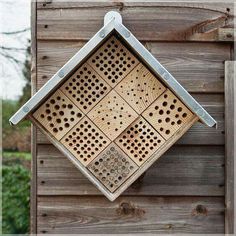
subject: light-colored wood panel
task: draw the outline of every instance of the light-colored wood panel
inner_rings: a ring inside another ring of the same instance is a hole
[[[79,108],[74,105],[64,94],[59,88],[58,90],[51,95],[33,114],[34,118],[49,132],[58,140],[59,140],[78,122],[84,115]]]
[[[115,144],[113,143],[110,145],[91,162],[88,167],[92,174],[96,176],[99,181],[111,192],[114,192],[120,185],[125,184],[125,182],[134,172],[138,170],[138,166]]]
[[[233,11],[232,4],[229,4],[229,10],[231,6],[231,12],[227,11],[227,4],[224,11],[217,11],[205,8],[197,7],[153,6],[126,7],[122,5],[121,12],[124,23],[131,32],[141,40],[189,41],[233,41],[232,14]],[[111,10],[111,7],[82,7],[77,9],[71,8],[60,9],[38,9],[38,39],[66,39],[87,40],[93,36],[103,25],[103,18],[106,12]],[[112,7],[112,10],[120,10],[120,5]],[[216,6],[212,6],[214,10]]]
[[[123,132],[121,134],[115,141],[118,146],[126,153],[130,156],[130,157],[136,164],[140,166],[151,157],[153,153],[157,151],[165,142],[165,139],[154,129],[151,126],[148,122],[141,117],[140,117],[136,120]]]
[[[87,62],[111,87],[115,87],[121,80],[127,76],[138,63],[137,59],[115,36],[111,36],[93,55],[89,58]]]
[[[151,106],[146,109],[142,114],[143,117],[162,135],[165,139],[169,139],[177,130],[190,121],[193,116],[193,113],[174,95],[168,88],[164,93],[153,102]]]
[[[164,197],[120,197],[114,202],[110,202],[103,197],[64,197],[66,196],[58,197],[38,197],[38,233],[57,234],[68,234],[68,232],[76,234],[87,234],[91,233],[102,234],[118,234],[125,233],[134,234],[142,232],[142,234],[149,233],[155,234],[160,233],[195,233],[200,234],[219,233],[224,234],[224,199],[220,197]]]
[[[201,93],[210,92],[224,92],[224,66],[223,62],[230,59],[230,44],[202,43],[158,43],[146,42],[144,44],[150,51],[173,75],[189,92],[203,92]],[[82,47],[84,43],[72,41],[38,41],[38,75],[37,88],[40,88],[49,78]]]
[[[166,87],[162,85],[159,81],[143,64],[139,63],[116,87],[115,89],[131,106],[139,115],[141,113],[166,90]]]
[[[124,195],[181,195],[220,196],[224,195],[224,146],[180,146],[174,145],[171,149],[166,152],[161,158],[150,167],[143,177],[142,177],[129,187],[124,193]],[[38,153],[37,157],[38,163],[38,195],[102,195],[102,193],[94,187],[92,183],[78,171],[74,165],[52,145],[38,145]]]
[[[109,137],[112,141],[134,121],[138,116],[138,114],[121,98],[119,94],[113,90],[104,98],[88,113],[88,117]]]
[[[72,100],[74,104],[78,107],[86,114],[111,90],[110,86],[86,63],[84,63],[60,88],[63,93]]]
[[[62,138],[61,142],[64,146],[67,149],[85,166],[87,166],[105,147],[109,145],[110,141],[90,120],[86,117],[85,117],[80,121]]]

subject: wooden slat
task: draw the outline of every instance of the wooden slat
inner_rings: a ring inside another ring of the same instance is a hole
[[[66,39],[87,40],[93,36],[103,25],[103,18],[106,12],[110,10],[116,10],[121,12],[124,24],[141,40],[145,40],[186,41],[233,41],[232,17],[229,16],[233,10],[233,4],[226,4],[222,10],[216,10],[215,4],[204,5],[204,9],[199,5],[186,5],[182,4],[177,7],[174,5],[152,5],[151,7],[147,4],[137,5],[133,4],[127,5],[120,3],[108,3],[100,8],[96,2],[93,6],[91,2],[89,7],[81,4],[80,7],[74,8],[63,8],[64,4],[60,5],[60,1],[55,8],[50,8],[44,9],[44,7],[38,9],[38,39]],[[229,31],[221,30],[227,27]]]
[[[236,62],[232,61],[227,61],[225,64],[225,117],[226,147],[226,151],[225,155],[226,159],[225,169],[226,173],[225,184],[226,184],[225,203],[226,207],[225,218],[225,234],[234,234],[234,204],[234,166],[235,148],[236,144],[235,137],[236,133],[235,128],[235,95],[236,87],[235,78],[236,66]]]
[[[193,7],[201,9],[206,9],[214,11],[225,12],[226,8],[228,8],[232,11],[233,6],[232,5],[232,1],[228,0],[225,1],[224,3],[219,1],[219,2],[210,3],[204,2],[194,2],[191,0],[186,0],[183,2],[172,2],[168,1],[164,2],[152,1],[131,1],[127,0],[119,1],[113,1],[105,0],[100,2],[92,1],[76,1],[64,2],[47,0],[43,0],[38,3],[37,8],[38,9],[59,9],[64,8],[62,9],[79,8],[92,8],[117,7],[144,7],[142,6],[149,7],[165,7],[169,6],[179,8],[187,7],[189,8],[193,8]]]
[[[224,92],[224,61],[230,59],[230,44],[202,43],[167,43],[161,42],[157,43],[153,42],[145,42],[144,44],[149,50],[189,92],[199,92],[204,93],[211,92]],[[83,42],[67,41],[38,41],[38,75],[37,88],[40,88],[50,77],[73,56],[84,44]]]
[[[154,234],[159,233],[196,233],[205,235],[211,233],[224,233],[224,199],[220,197],[192,197],[188,198],[182,197],[151,197],[147,198],[143,197],[120,197],[115,202],[111,202],[103,197],[63,197],[38,197],[38,233],[57,234],[68,234],[68,232],[76,234],[105,234],[140,233],[150,233]]]
[[[127,195],[192,195],[211,196],[220,196],[224,195],[224,146],[177,146],[175,145],[154,164],[146,173],[143,178],[136,181],[124,194]],[[96,189],[88,179],[83,176],[69,160],[52,145],[38,145],[38,195],[101,195],[101,192]]]

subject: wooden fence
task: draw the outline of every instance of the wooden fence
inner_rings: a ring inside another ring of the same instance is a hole
[[[224,93],[226,88],[229,92],[233,84],[226,83],[225,70],[225,61],[233,60],[233,4],[219,3],[176,3],[106,2],[73,2],[43,1],[32,4],[32,51],[33,55],[32,72],[32,91],[36,91],[102,27],[104,14],[111,10],[118,10],[122,15],[124,24],[154,55],[174,76],[203,106],[218,122],[217,129],[207,127],[200,123],[193,126],[183,137],[119,198],[114,203],[108,200],[74,167],[72,163],[55,148],[40,132],[33,128],[32,143],[33,160],[32,165],[33,174],[31,204],[31,232],[36,233],[101,233],[205,233],[217,233],[232,232],[232,190],[225,196],[225,183],[228,187],[228,179],[232,177],[232,162],[233,154],[232,145],[225,143],[225,125],[228,138],[233,136],[233,125],[229,118],[225,121],[225,100],[228,104],[227,111],[231,111],[232,92]],[[229,204],[230,209],[225,215],[225,199]],[[225,146],[230,154],[225,164]],[[225,166],[228,173],[225,180]]]

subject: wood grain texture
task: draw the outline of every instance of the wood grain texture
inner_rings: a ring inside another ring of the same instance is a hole
[[[135,162],[138,166],[145,165],[145,161],[146,161],[163,145],[165,145],[165,140],[146,120],[141,117],[140,117],[134,121],[131,125],[127,127],[127,129],[123,132],[121,134],[115,141],[116,144]]]
[[[213,129],[209,127],[207,127],[203,124],[201,123],[197,123],[191,128],[187,132],[177,143],[183,145],[223,145],[225,142],[224,138],[225,140],[224,129],[225,131],[224,122],[224,113],[223,96],[215,95],[209,95],[208,93],[208,95],[204,97],[201,95],[196,95],[194,96],[203,106],[217,121],[217,129]],[[37,140],[38,144],[48,144],[49,142],[43,134],[39,131],[37,136]]]
[[[115,87],[119,82],[129,74],[138,63],[138,59],[121,43],[121,41],[114,36],[112,36],[88,59],[87,63],[106,81],[111,87]]]
[[[142,116],[157,130],[166,140],[170,138],[177,130],[190,121],[194,114],[168,89],[166,91],[143,112]]]
[[[93,159],[97,157],[98,154],[110,144],[110,140],[102,133],[100,129],[99,129],[86,117],[85,117],[80,121],[62,138],[61,143],[64,147],[65,148],[73,154],[76,158],[78,160],[85,166],[87,166]]]
[[[78,107],[82,110],[84,114],[85,114],[95,106],[110,90],[111,89],[109,85],[86,63],[85,63],[60,87],[62,92]]]
[[[153,75],[142,63],[139,63],[121,82],[117,85],[115,89],[131,106],[138,114],[140,114],[156,100],[166,89],[166,87],[162,85],[158,78]]]
[[[68,232],[76,234],[87,234],[96,232],[96,234],[132,233],[150,233],[154,234],[159,233],[196,233],[200,234],[219,233],[224,233],[224,199],[220,197],[192,197],[188,198],[184,197],[148,197],[121,197],[114,202],[110,202],[103,197],[64,197],[48,197],[38,197],[38,233],[57,234],[68,234]]]
[[[196,8],[204,10],[204,9],[208,10],[221,12],[225,12],[226,8],[229,8],[231,12],[232,11],[233,5],[231,0],[226,0],[225,3],[219,2],[210,3],[204,2],[194,2],[191,0],[187,0],[183,2],[169,2],[171,1],[163,2],[152,1],[147,2],[143,1],[131,1],[127,0],[119,1],[114,1],[112,2],[108,0],[105,0],[101,2],[91,1],[82,1],[76,2],[78,1],[64,2],[60,2],[48,0],[43,0],[38,3],[37,8],[38,9],[59,9],[64,8],[62,9],[81,8],[92,8],[97,7],[95,8],[114,7],[120,7],[121,9],[124,7],[141,7],[143,6],[148,8],[149,7],[174,7],[179,9],[184,8]]]
[[[165,154],[141,177],[125,191],[123,196],[112,203],[105,199],[97,189],[74,167],[72,163],[47,141],[43,135],[37,131],[37,168],[37,174],[37,186],[38,200],[35,196],[34,202],[38,201],[38,215],[34,210],[31,219],[38,224],[38,233],[110,233],[203,233],[224,233],[224,184],[229,187],[224,178],[224,146],[225,140],[224,101],[224,61],[229,60],[233,37],[232,32],[232,21],[233,7],[232,3],[162,2],[130,2],[126,1],[86,2],[62,2],[47,0],[37,3],[39,19],[38,24],[39,30],[37,44],[37,81],[33,82],[38,90],[63,65],[68,61],[103,24],[104,13],[110,10],[117,10],[121,12],[125,24],[134,34],[168,70],[204,107],[218,121],[218,129],[207,128],[204,124],[197,123]],[[226,230],[232,226],[231,221],[226,220]],[[233,207],[229,203],[226,197],[226,206]],[[190,197],[192,196],[209,196],[207,197]],[[233,214],[229,211],[226,216]],[[161,195],[166,197],[157,197]]]
[[[90,7],[81,5],[76,8],[64,8],[62,12],[58,3],[56,8],[38,8],[38,39],[48,40],[59,39],[87,40],[93,36],[103,25],[103,18],[106,12],[112,9],[119,11],[122,15],[124,23],[131,32],[141,40],[150,40],[155,41],[159,40],[172,41],[233,41],[232,16],[232,4],[225,5],[221,11],[215,10],[215,4],[208,4],[204,9],[198,6],[183,5],[178,7],[169,5],[154,5],[150,6],[144,4],[136,6],[134,4],[129,6],[120,2],[116,3],[111,3],[106,6],[98,7],[98,3],[95,3],[94,8],[90,2]],[[231,32],[221,31],[226,28]]]
[[[58,89],[33,113],[34,118],[50,133],[58,140],[60,140],[70,129],[76,125],[78,121],[82,119],[84,115],[82,111],[75,105],[73,104],[67,96],[65,96],[63,92],[59,89]]]
[[[104,97],[87,115],[107,136],[112,141],[120,135],[120,133],[124,131],[138,116],[138,115],[128,104],[123,98],[121,98],[119,94],[113,90]]]
[[[124,193],[126,195],[181,195],[220,196],[224,195],[224,146],[180,146],[174,145],[171,149],[166,152],[146,173],[143,177],[138,180],[127,189]],[[78,171],[74,165],[52,145],[38,145],[38,195],[101,195],[101,192],[96,189],[91,182]]]
[[[148,49],[189,92],[213,93],[222,92],[224,91],[224,66],[223,62],[226,60],[230,60],[230,44],[204,43],[176,43],[172,42],[168,43],[164,42],[144,42],[144,44]],[[38,89],[50,79],[53,74],[69,60],[84,44],[83,42],[69,41],[38,41],[38,74],[37,87]]]
[[[226,212],[225,213],[225,234],[234,234],[235,231],[234,226],[235,221],[234,216],[235,216],[234,207],[234,187],[235,189],[234,182],[234,168],[235,148],[236,144],[235,137],[236,133],[235,128],[235,97],[236,85],[235,81],[236,63],[235,61],[227,61],[225,64],[225,133],[226,131],[225,139],[226,137],[225,149],[226,153],[225,154],[226,161],[225,165],[226,169],[225,182],[226,186],[225,199]]]

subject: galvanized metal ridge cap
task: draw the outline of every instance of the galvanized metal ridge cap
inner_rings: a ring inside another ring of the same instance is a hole
[[[194,114],[196,114],[203,123],[210,127],[216,127],[217,123],[215,119],[192,97],[187,91],[160,63],[139,41],[123,24],[118,22],[114,22],[115,26],[115,28],[117,31],[124,39],[146,62],[160,77],[164,83],[168,85],[184,103]]]

